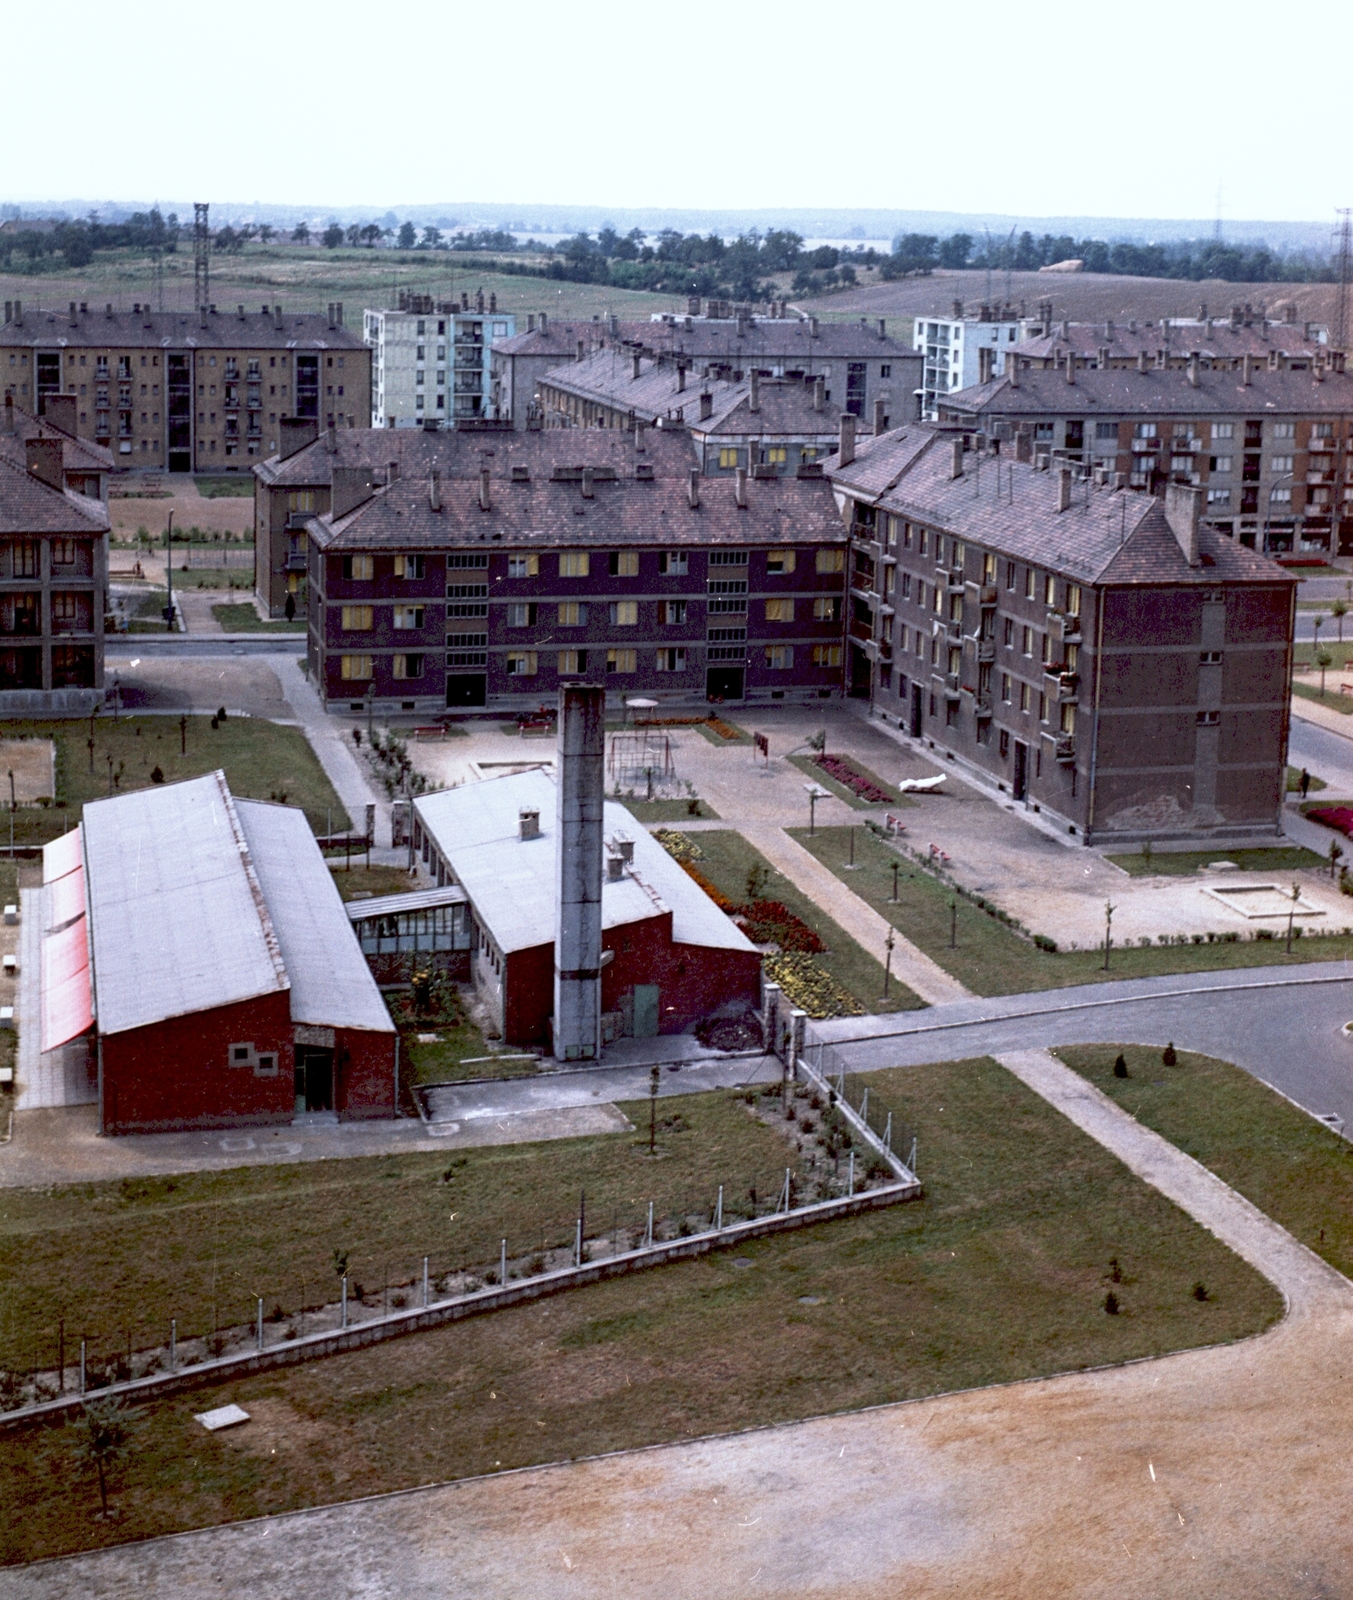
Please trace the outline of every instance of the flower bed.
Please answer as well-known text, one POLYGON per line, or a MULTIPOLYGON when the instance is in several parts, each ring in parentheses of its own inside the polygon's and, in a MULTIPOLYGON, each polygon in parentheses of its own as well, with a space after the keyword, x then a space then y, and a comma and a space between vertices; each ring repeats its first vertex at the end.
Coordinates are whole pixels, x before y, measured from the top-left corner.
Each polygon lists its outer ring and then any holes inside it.
POLYGON ((868 803, 893 803, 896 798, 871 780, 866 778, 841 757, 825 754, 820 754, 812 758, 814 764, 834 780, 850 790, 860 799, 868 803))
POLYGON ((821 967, 808 952, 793 951, 763 958, 763 973, 765 978, 778 984, 791 1005, 806 1012, 809 1017, 818 1020, 834 1017, 862 1015, 865 1009, 821 967))
POLYGON ((1304 809, 1304 814, 1308 819, 1329 827, 1349 837, 1353 837, 1353 808, 1342 806, 1312 806, 1304 809))
POLYGON ((689 836, 679 831, 665 828, 653 829, 653 836, 666 852, 679 862, 702 859, 703 853, 696 842, 689 836))
POLYGON ((776 943, 784 951, 813 953, 823 951, 826 947, 816 932, 793 913, 782 902, 767 900, 755 900, 736 909, 743 920, 748 936, 756 944, 776 943))
POLYGON ((705 719, 705 725, 721 738, 733 742, 739 741, 742 737, 739 729, 716 716, 705 719))

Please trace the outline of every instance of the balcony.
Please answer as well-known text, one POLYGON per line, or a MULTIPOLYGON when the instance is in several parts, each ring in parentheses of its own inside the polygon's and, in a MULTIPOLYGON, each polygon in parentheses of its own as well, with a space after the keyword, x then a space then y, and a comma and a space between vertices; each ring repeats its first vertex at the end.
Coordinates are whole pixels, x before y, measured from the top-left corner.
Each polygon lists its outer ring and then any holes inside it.
POLYGON ((1305 485, 1312 486, 1331 485, 1336 482, 1337 474, 1331 470, 1308 470, 1305 476, 1305 485))
POLYGON ((284 562, 284 571, 288 573, 304 573, 307 569, 307 556, 302 552, 293 551, 288 553, 284 562))
POLYGON ((1064 644, 1079 643, 1081 638, 1081 621, 1079 616, 1053 612, 1048 617, 1049 640, 1064 644))
POLYGON ((1077 697, 1079 686, 1079 675, 1072 672, 1064 672, 1058 675, 1057 684, 1057 698, 1060 703, 1074 702, 1077 697))
POLYGON ((978 639, 977 644, 977 660, 982 664, 994 662, 996 653, 995 641, 990 639, 978 639))
POLYGON ((1135 454, 1155 454, 1160 447, 1160 440, 1153 438, 1134 438, 1131 442, 1131 451, 1135 454))
POLYGON ((1055 736, 1054 743, 1054 753, 1055 759, 1059 764, 1068 765, 1074 764, 1075 756, 1075 743, 1073 735, 1060 733, 1055 736))
POLYGON ((957 702, 960 697, 960 679, 959 674, 952 673, 945 675, 944 686, 944 695, 947 700, 957 702))
POLYGON ((962 638, 962 620, 950 618, 945 623, 946 638, 952 643, 960 643, 962 638))
POLYGON ((990 695, 979 695, 974 699, 974 710, 976 717, 979 721, 992 719, 993 714, 993 703, 990 695))
POLYGON ((965 588, 964 574, 962 568, 956 568, 946 571, 945 578, 946 588, 949 593, 963 593, 965 588))
POLYGON ((982 607, 987 608, 995 607, 998 603, 998 589, 995 583, 984 583, 980 586, 979 597, 979 602, 982 607))

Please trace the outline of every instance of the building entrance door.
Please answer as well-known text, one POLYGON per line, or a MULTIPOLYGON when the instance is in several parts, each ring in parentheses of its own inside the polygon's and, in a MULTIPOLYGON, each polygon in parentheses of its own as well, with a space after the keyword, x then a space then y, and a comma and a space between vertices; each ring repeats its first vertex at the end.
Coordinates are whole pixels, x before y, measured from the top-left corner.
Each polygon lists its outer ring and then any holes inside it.
POLYGON ((653 1037, 658 1035, 660 1014, 659 1004, 660 992, 658 985, 635 985, 633 993, 633 1032, 635 1037, 653 1037))
POLYGON ((1014 799, 1018 801, 1026 800, 1028 791, 1028 748, 1026 744, 1016 741, 1014 745, 1014 771, 1012 789, 1014 799))
POLYGON ((297 1113, 332 1110, 333 1102, 333 1049, 297 1045, 295 1055, 295 1109, 297 1113))
POLYGON ((740 667, 709 667, 707 671, 707 698, 712 701, 725 701, 742 700, 744 691, 744 669, 740 667))
POLYGON ((913 683, 911 687, 910 722, 910 734, 914 737, 920 737, 922 733, 922 722, 923 712, 922 689, 920 683, 913 683))
POLYGON ((486 705, 486 676, 481 673, 468 673, 466 674, 448 674, 446 681, 446 702, 448 707, 473 707, 486 705))

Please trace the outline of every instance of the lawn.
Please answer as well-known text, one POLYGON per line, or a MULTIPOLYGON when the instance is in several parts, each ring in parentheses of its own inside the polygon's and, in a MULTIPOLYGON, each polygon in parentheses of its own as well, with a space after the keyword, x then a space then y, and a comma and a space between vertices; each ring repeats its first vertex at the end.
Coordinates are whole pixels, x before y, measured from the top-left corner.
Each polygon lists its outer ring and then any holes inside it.
POLYGON ((812 959, 868 1013, 879 1013, 921 1008, 922 1000, 894 978, 887 999, 883 997, 884 973, 882 965, 864 950, 822 910, 773 867, 740 833, 715 829, 691 836, 703 856, 692 864, 736 904, 760 897, 779 901, 817 933, 828 949, 812 959), (748 873, 758 866, 764 875, 760 895, 749 894, 748 873))
POLYGON ((1230 861, 1243 871, 1261 873, 1284 873, 1328 866, 1326 859, 1303 847, 1262 847, 1253 849, 1198 851, 1153 851, 1149 856, 1139 852, 1111 855, 1105 858, 1134 877, 1195 874, 1206 865, 1219 860, 1230 861))
POLYGON ((105 713, 93 720, 93 753, 88 749, 91 719, 10 722, 5 725, 9 736, 51 738, 56 742, 57 791, 53 808, 24 808, 19 811, 16 837, 21 844, 43 843, 74 826, 86 801, 107 796, 116 777, 116 793, 148 787, 157 766, 168 783, 223 768, 235 796, 262 799, 281 798, 304 809, 313 829, 323 831, 331 807, 336 829, 349 825, 347 815, 301 730, 258 719, 233 717, 214 730, 206 716, 188 716, 182 734, 178 719, 165 716, 123 716, 115 720, 105 713))
POLYGON ((167 591, 163 588, 155 588, 143 594, 129 620, 127 632, 132 633, 164 633, 168 630, 162 614, 167 601, 167 591))
POLYGON ((304 618, 288 622, 284 619, 265 621, 260 618, 256 609, 252 604, 221 603, 212 606, 212 615, 227 633, 281 633, 303 637, 305 632, 304 618))
MULTIPOLYGON (((1286 770, 1286 792, 1290 794, 1300 792, 1301 769, 1289 765, 1286 770)), ((1309 778, 1309 788, 1313 793, 1323 790, 1328 787, 1324 780, 1310 773, 1309 778)))
POLYGON ((1315 702, 1344 715, 1353 714, 1353 696, 1346 695, 1327 689, 1323 694, 1320 690, 1318 684, 1293 681, 1292 692, 1297 697, 1315 702))
POLYGON ((341 897, 346 901, 368 897, 381 897, 417 891, 418 884, 404 868, 380 865, 366 866, 360 858, 354 858, 349 866, 344 866, 342 856, 329 856, 329 865, 341 897))
POLYGON ((413 1084, 438 1084, 489 1079, 501 1079, 533 1075, 537 1072, 536 1057, 495 1050, 472 1021, 464 1016, 451 1025, 444 1023, 429 1025, 422 1035, 412 1030, 401 1035, 401 1075, 413 1084))
POLYGON ((211 590, 252 592, 254 586, 252 573, 249 568, 236 566, 226 567, 204 567, 175 568, 173 575, 174 591, 191 590, 211 590))
POLYGON ((959 896, 913 861, 898 854, 863 826, 855 829, 855 871, 848 869, 850 827, 818 829, 814 838, 804 829, 790 829, 791 835, 912 942, 977 995, 1020 993, 1132 977, 1353 958, 1353 937, 1301 938, 1288 958, 1281 939, 1143 947, 1113 947, 1109 974, 1103 971, 1103 949, 1051 953, 1040 949, 970 901, 959 896), (957 908, 957 947, 950 949, 951 903, 957 908), (898 863, 898 903, 891 903, 893 862, 898 863))
POLYGON ((719 820, 719 814, 706 801, 681 799, 644 801, 621 797, 619 802, 638 820, 647 823, 677 823, 695 820, 719 820))
MULTIPOLYGON (((113 1479, 118 1523, 97 1520, 97 1486, 73 1459, 74 1427, 54 1424, 0 1437, 0 1497, 25 1511, 0 1528, 0 1561, 21 1560, 462 1477, 1121 1361, 1247 1336, 1281 1315, 1281 1297, 1234 1255, 989 1059, 871 1075, 872 1095, 920 1131, 926 1192, 923 1201, 791 1234, 303 1367, 219 1385, 144 1407, 130 1463, 113 1479), (238 1401, 254 1421, 227 1434, 204 1436, 192 1413, 238 1401), (1104 1314, 1110 1286, 1121 1300, 1121 1315, 1104 1314)), ((538 1149, 475 1151, 438 1210, 462 1212, 483 1167, 514 1196, 541 1167, 538 1149)), ((605 1145, 620 1197, 644 1198, 648 1173, 630 1138, 605 1145)), ((404 1188, 393 1175, 377 1193, 360 1190, 373 1224, 398 1205, 404 1188)), ((283 1213, 307 1224, 308 1194, 283 1213)), ((350 1207, 341 1175, 335 1171, 334 1205, 350 1207)), ((56 1194, 35 1204, 82 1214, 56 1194)), ((694 1098, 678 1106, 694 1122, 701 1114, 694 1098)), ((337 1224, 318 1248, 348 1238, 337 1224)), ((757 1125, 746 1123, 738 1136, 758 1143, 757 1125)), ((607 1178, 587 1171, 589 1197, 607 1178)), ((556 1156, 598 1147, 582 1140, 556 1156)))
POLYGON ((1211 1057, 1179 1051, 1175 1067, 1164 1066, 1161 1050, 1109 1044, 1058 1048, 1056 1054, 1138 1119, 1199 1161, 1346 1276, 1353 1276, 1353 1146, 1241 1068, 1211 1057), (1112 1069, 1117 1054, 1122 1053, 1130 1076, 1116 1079, 1112 1069))
POLYGON ((252 498, 254 490, 253 476, 195 476, 194 481, 199 495, 204 498, 252 498))

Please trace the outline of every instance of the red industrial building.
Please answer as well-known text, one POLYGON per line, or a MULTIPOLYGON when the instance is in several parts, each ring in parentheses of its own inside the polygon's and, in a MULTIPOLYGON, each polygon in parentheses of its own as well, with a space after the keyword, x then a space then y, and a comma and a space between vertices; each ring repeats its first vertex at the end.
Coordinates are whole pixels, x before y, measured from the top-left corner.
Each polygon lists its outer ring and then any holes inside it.
POLYGON ((85 805, 81 826, 45 848, 41 1047, 45 1053, 93 1029, 102 1132, 127 1133, 289 1122, 298 1114, 324 1112, 343 1120, 394 1116, 397 1093, 397 1036, 304 814, 295 808, 233 798, 221 772, 85 805))
MULTIPOLYGON (((561 1048, 552 1034, 556 1000, 556 942, 560 903, 559 800, 556 782, 538 769, 440 792, 415 800, 415 846, 433 879, 463 887, 472 917, 472 978, 509 1044, 561 1048)), ((742 932, 621 805, 606 800, 600 814, 606 866, 600 882, 600 961, 584 958, 588 977, 599 975, 601 1039, 681 1033, 707 1017, 737 1014, 760 1003, 760 954, 742 932)))

